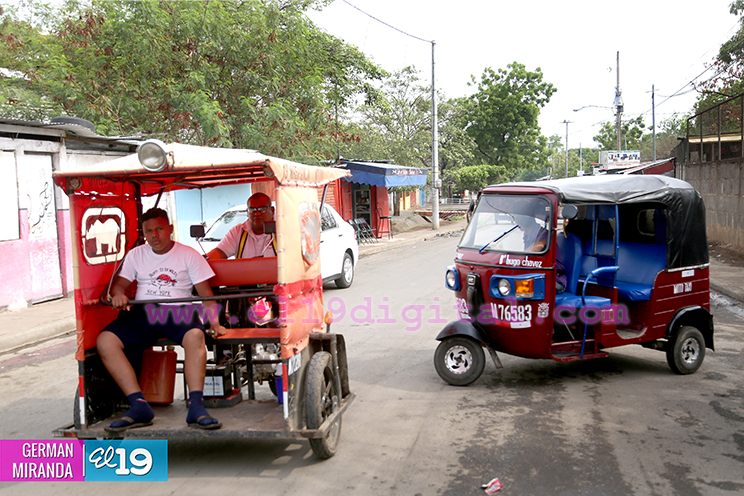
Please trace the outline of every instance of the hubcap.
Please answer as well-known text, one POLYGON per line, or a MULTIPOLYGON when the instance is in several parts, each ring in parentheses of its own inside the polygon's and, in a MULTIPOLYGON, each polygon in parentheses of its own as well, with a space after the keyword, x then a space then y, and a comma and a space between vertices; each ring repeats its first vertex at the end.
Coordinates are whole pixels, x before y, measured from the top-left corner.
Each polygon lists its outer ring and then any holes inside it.
POLYGON ((348 258, 348 257, 344 259, 344 263, 343 270, 344 278, 347 283, 350 282, 353 275, 353 264, 350 258, 348 258))
POLYGON ((687 338, 683 343, 681 349, 681 357, 686 364, 692 364, 696 362, 698 358, 700 351, 700 346, 698 340, 691 338, 687 338))
POLYGON ((450 348, 445 358, 445 364, 448 370, 454 374, 461 374, 467 372, 473 362, 473 357, 470 351, 465 346, 455 346, 450 348))

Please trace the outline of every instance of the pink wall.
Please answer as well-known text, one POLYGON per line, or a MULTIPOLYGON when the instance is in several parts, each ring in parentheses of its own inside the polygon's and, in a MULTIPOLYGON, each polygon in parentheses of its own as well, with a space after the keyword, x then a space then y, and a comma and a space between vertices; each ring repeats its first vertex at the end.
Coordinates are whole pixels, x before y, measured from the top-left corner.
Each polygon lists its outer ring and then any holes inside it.
POLYGON ((28 236, 28 210, 20 210, 20 240, 0 241, 0 281, 4 281, 0 285, 0 309, 22 305, 24 301, 31 299, 31 277, 28 236))
POLYGON ((21 308, 32 302, 55 296, 61 293, 67 295, 74 290, 74 282, 72 268, 71 246, 69 230, 69 212, 65 210, 56 212, 59 249, 57 247, 57 239, 45 239, 29 240, 28 211, 22 208, 19 212, 20 222, 20 240, 0 241, 0 310, 7 309, 21 308), (55 269, 58 261, 61 265, 61 274, 55 269))

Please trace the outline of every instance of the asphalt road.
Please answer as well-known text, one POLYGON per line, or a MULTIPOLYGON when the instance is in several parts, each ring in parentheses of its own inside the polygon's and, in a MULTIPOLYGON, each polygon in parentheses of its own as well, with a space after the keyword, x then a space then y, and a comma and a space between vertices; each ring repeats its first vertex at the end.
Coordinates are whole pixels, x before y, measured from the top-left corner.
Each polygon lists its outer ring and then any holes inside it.
MULTIPOLYGON (((333 330, 346 336, 352 389, 359 395, 344 416, 338 455, 326 461, 316 460, 306 441, 181 441, 169 443, 169 482, 148 484, 62 483, 0 483, 0 493, 10 489, 17 495, 87 494, 132 495, 190 494, 417 495, 484 495, 481 485, 498 476, 504 488, 497 494, 542 495, 728 495, 744 493, 744 377, 744 316, 736 305, 727 309, 723 299, 714 309, 717 352, 709 352, 701 369, 692 376, 677 376, 669 370, 663 353, 636 347, 615 348, 607 359, 570 363, 529 360, 500 355, 505 368, 497 371, 489 360, 484 375, 470 387, 450 387, 437 376, 433 366, 434 338, 446 321, 455 318, 453 294, 444 288, 444 267, 452 262, 457 237, 432 240, 362 258, 353 286, 346 290, 328 289, 325 294, 326 304, 336 315, 333 330)), ((74 342, 68 338, 1 358, 0 439, 48 439, 52 429, 70 421, 78 368, 72 356, 74 342)))

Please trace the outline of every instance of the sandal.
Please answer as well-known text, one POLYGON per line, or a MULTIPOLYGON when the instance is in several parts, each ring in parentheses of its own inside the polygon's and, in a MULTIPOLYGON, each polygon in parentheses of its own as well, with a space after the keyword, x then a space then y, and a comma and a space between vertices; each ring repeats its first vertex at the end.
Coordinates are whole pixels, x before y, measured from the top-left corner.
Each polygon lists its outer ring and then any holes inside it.
POLYGON ((150 420, 146 421, 136 421, 130 417, 125 416, 120 419, 114 421, 108 426, 104 428, 108 432, 116 433, 125 431, 129 429, 143 427, 152 425, 154 423, 150 420), (120 422, 124 422, 124 424, 118 425, 113 425, 120 422))
POLYGON ((219 429, 222 425, 217 419, 209 415, 203 415, 198 417, 195 422, 188 423, 188 427, 196 428, 204 430, 212 430, 219 429), (214 422, 206 423, 202 423, 203 420, 207 420, 210 419, 214 422))

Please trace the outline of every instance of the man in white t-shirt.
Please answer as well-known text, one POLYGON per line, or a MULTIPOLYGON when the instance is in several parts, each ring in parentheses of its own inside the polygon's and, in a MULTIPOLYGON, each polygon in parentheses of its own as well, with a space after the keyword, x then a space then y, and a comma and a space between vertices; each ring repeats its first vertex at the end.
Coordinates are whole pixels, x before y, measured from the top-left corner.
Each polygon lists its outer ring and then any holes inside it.
POLYGON ((173 228, 164 209, 152 208, 142 215, 142 229, 147 244, 138 246, 129 251, 110 291, 113 307, 120 311, 118 317, 101 332, 97 339, 97 349, 106 368, 129 400, 131 407, 122 418, 113 422, 106 430, 110 432, 119 432, 131 428, 151 425, 154 413, 140 389, 135 372, 127 356, 139 353, 156 342, 160 338, 168 338, 184 347, 184 375, 189 391, 189 408, 186 420, 189 426, 204 429, 215 429, 221 427, 220 423, 206 412, 202 402, 206 363, 205 327, 200 318, 200 314, 207 316, 210 323, 209 334, 219 336, 226 332, 219 322, 219 309, 214 301, 204 300, 203 306, 170 304, 130 306, 125 291, 132 281, 137 280, 136 300, 162 300, 191 297, 193 287, 201 297, 212 297, 213 293, 208 281, 214 274, 208 263, 193 249, 172 240, 173 228))
POLYGON ((265 224, 274 220, 274 208, 271 204, 271 200, 269 196, 263 193, 256 193, 249 198, 247 203, 248 219, 243 223, 232 227, 219 243, 216 248, 207 253, 207 257, 212 260, 216 259, 239 258, 272 257, 276 255, 275 239, 272 233, 265 233, 265 224))

